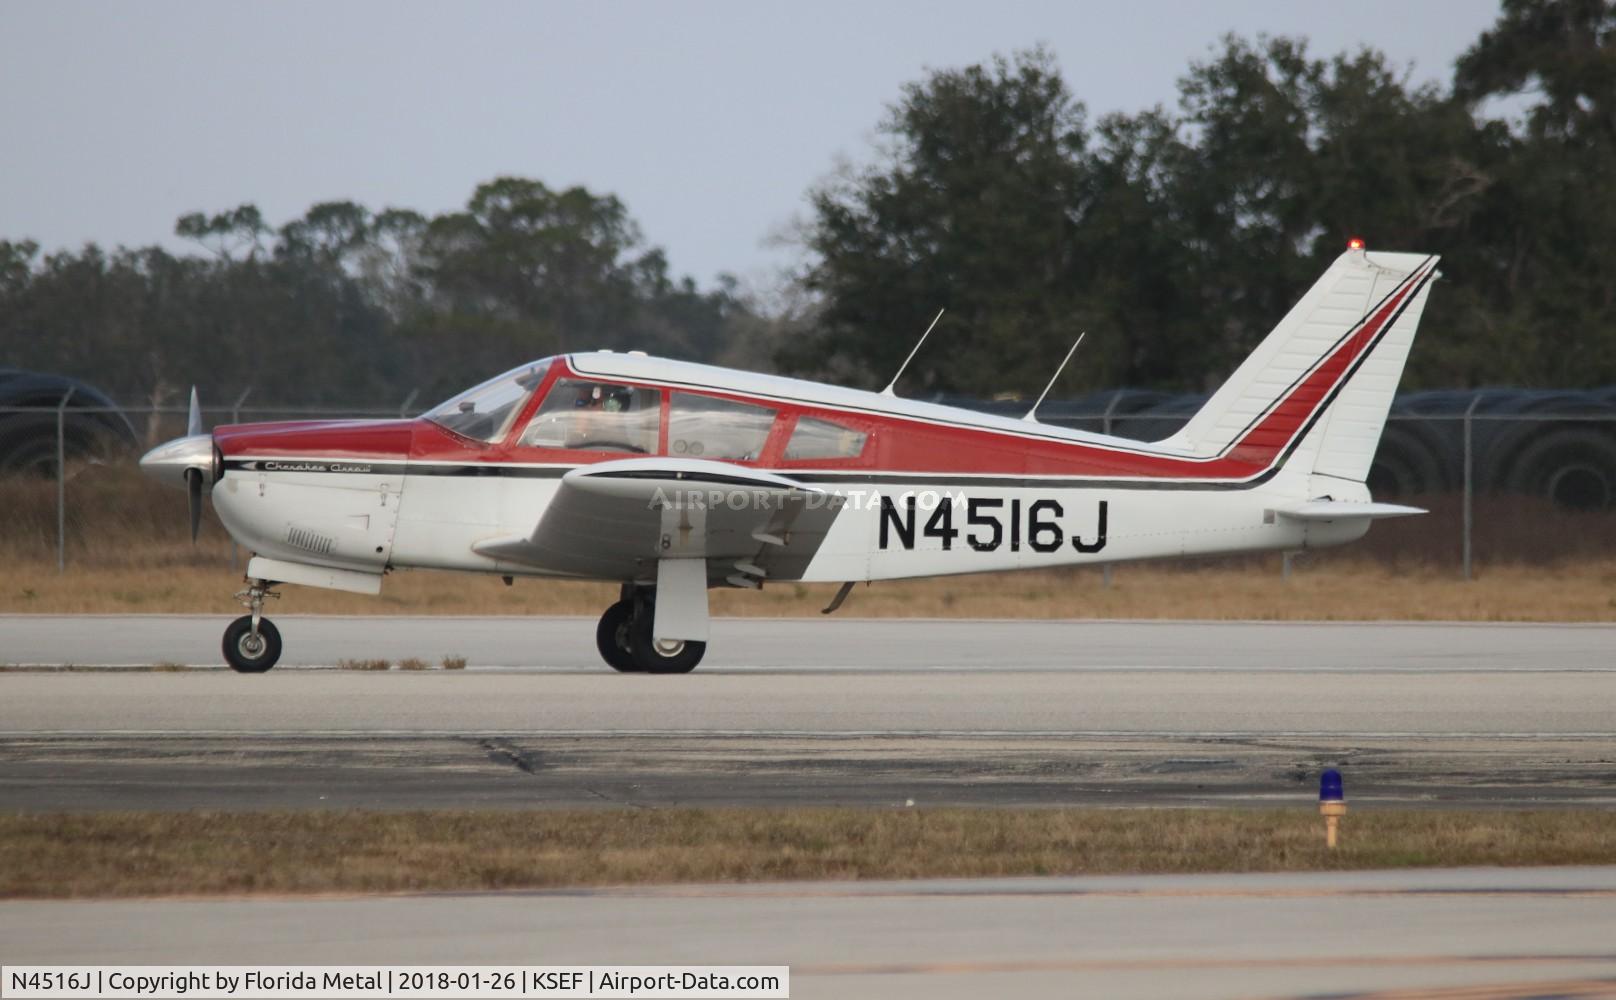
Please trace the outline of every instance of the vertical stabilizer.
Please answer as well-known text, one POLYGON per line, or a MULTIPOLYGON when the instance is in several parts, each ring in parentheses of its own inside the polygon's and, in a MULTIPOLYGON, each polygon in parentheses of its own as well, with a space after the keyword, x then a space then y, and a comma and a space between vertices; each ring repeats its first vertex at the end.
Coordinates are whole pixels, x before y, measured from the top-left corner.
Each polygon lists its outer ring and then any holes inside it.
POLYGON ((1369 252, 1354 248, 1341 255, 1195 416, 1165 444, 1200 457, 1274 455, 1290 473, 1313 473, 1362 483, 1366 478, 1434 276, 1436 257, 1422 254, 1369 252))

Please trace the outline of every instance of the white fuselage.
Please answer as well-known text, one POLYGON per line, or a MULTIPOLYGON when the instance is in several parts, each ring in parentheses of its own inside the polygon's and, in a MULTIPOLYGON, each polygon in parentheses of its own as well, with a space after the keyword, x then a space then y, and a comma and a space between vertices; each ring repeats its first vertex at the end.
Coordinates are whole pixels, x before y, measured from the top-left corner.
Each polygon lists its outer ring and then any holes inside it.
MULTIPOLYGON (((1303 498, 1282 479, 1247 489, 1095 488, 1052 480, 1033 485, 1007 486, 981 476, 982 486, 958 475, 928 483, 910 475, 900 483, 838 475, 838 482, 819 484, 827 493, 845 499, 822 543, 799 575, 774 577, 810 581, 877 580, 1191 556, 1313 548, 1346 543, 1364 535, 1367 520, 1306 522, 1275 515, 1303 498)), ((477 544, 531 532, 559 490, 562 467, 530 467, 536 475, 399 475, 333 470, 342 460, 276 461, 281 468, 228 472, 213 489, 213 502, 222 522, 240 545, 272 559, 372 574, 391 569, 422 568, 519 575, 555 575, 532 565, 477 554, 477 544), (319 465, 326 471, 298 471, 319 465)))

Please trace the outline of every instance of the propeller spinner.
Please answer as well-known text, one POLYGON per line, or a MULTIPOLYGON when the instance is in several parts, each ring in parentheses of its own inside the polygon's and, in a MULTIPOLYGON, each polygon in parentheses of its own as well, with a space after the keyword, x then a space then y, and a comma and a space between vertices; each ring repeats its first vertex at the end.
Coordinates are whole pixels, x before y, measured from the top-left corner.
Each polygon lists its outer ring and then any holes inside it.
POLYGON ((214 460, 214 448, 211 434, 204 432, 198 394, 193 386, 190 397, 186 436, 172 440, 154 448, 142 457, 139 464, 143 472, 162 482, 185 486, 187 492, 190 532, 194 543, 199 533, 205 477, 211 477, 214 460))

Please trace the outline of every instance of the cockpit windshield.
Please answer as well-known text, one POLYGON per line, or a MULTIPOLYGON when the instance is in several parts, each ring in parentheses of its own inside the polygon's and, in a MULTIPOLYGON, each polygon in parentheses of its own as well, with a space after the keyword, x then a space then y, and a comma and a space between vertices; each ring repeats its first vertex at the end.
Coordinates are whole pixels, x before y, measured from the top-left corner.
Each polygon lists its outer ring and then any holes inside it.
POLYGON ((487 442, 494 442, 503 438, 524 403, 543 380, 552 359, 544 359, 519 367, 457 395, 424 414, 425 418, 463 436, 487 442))

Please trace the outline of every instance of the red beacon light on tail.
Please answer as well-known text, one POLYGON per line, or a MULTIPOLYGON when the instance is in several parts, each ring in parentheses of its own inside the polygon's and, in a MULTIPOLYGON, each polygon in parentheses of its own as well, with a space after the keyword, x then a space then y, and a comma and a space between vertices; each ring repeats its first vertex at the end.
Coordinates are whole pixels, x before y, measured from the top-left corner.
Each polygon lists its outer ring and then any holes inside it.
POLYGON ((1361 251, 1365 249, 1365 243, 1363 239, 1359 237, 1351 237, 1348 242, 1348 250, 1357 251, 1361 251))

